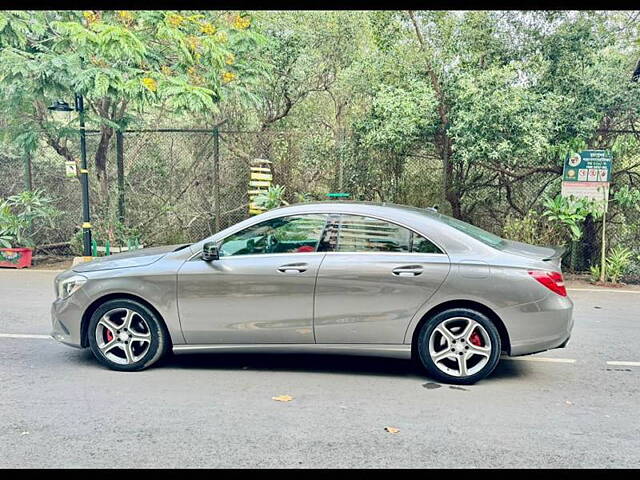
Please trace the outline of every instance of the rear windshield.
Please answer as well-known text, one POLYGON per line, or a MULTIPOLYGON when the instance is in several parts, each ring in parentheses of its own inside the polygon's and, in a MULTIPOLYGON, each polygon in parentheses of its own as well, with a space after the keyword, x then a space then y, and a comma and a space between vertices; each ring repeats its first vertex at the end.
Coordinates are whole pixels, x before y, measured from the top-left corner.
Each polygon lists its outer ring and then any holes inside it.
POLYGON ((439 219, 445 223, 462 232, 494 248, 500 248, 504 246, 505 240, 498 236, 466 222, 444 215, 440 214, 439 219))

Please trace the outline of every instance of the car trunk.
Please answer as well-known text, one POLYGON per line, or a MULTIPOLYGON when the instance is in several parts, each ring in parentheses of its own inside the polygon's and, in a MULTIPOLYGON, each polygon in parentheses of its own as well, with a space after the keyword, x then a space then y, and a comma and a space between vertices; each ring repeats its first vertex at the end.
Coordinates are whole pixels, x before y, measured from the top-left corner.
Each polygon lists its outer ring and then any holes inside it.
POLYGON ((551 267, 556 268, 559 272, 561 269, 561 262, 562 256, 566 249, 565 247, 542 247, 514 241, 504 240, 504 244, 500 246, 500 250, 509 253, 540 261, 548 262, 551 267))

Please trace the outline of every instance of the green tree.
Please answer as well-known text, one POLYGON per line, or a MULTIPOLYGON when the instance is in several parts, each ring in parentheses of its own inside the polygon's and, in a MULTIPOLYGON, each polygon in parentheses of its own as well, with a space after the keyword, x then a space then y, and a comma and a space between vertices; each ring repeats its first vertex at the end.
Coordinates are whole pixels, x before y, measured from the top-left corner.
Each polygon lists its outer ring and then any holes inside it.
POLYGON ((211 118, 218 112, 218 102, 228 93, 236 94, 245 89, 253 74, 243 57, 261 42, 261 36, 251 29, 251 16, 232 12, 190 11, 49 11, 23 12, 0 12, 0 87, 5 96, 16 99, 19 115, 9 116, 5 110, 5 118, 13 118, 6 132, 19 145, 28 150, 34 148, 40 137, 66 160, 77 161, 77 156, 68 141, 77 130, 71 126, 74 120, 61 124, 53 120, 46 107, 52 99, 67 98, 74 92, 84 95, 89 125, 101 131, 93 162, 105 203, 108 195, 107 152, 115 130, 141 118, 159 124, 166 115, 185 113, 211 118), (146 118, 152 109, 152 119, 146 118))

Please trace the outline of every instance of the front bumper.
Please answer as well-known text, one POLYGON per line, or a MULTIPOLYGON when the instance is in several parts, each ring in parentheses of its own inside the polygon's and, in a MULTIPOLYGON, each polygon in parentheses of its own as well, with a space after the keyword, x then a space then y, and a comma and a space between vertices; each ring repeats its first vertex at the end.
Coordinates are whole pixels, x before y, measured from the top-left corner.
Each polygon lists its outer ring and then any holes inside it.
POLYGON ((496 312, 504 321, 510 337, 510 356, 517 356, 531 354, 551 349, 565 347, 569 340, 574 323, 573 314, 573 303, 569 297, 563 297, 553 293, 541 300, 512 307, 496 312))
POLYGON ((51 309, 52 330, 51 335, 54 339, 60 342, 73 347, 82 348, 81 333, 81 322, 84 310, 84 308, 73 298, 81 292, 75 292, 77 293, 66 299, 58 299, 53 302, 51 309))

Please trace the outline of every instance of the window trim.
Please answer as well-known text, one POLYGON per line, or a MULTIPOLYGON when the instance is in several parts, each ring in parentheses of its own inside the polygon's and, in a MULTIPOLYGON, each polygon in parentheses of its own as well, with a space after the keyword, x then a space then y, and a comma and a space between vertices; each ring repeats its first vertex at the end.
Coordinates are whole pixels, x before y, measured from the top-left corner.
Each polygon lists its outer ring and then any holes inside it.
MULTIPOLYGON (((447 251, 440 244, 409 226, 400 222, 392 220, 388 218, 373 214, 365 214, 350 212, 343 212, 327 211, 323 209, 319 209, 302 213, 281 215, 273 217, 269 220, 295 215, 303 215, 324 214, 328 216, 322 234, 328 226, 328 223, 332 216, 353 215, 363 216, 385 221, 405 228, 419 235, 424 237, 440 249, 442 253, 397 252, 338 252, 333 250, 320 252, 304 252, 298 253, 295 255, 324 254, 346 254, 351 255, 356 254, 361 254, 404 255, 411 255, 428 256, 432 255, 441 256, 443 255, 448 257, 447 251)), ((255 256, 255 257, 267 255, 291 255, 291 253, 272 253, 268 254, 256 254, 237 256, 237 258, 242 258, 255 256)), ((227 238, 245 229, 239 229, 230 233, 225 237, 215 242, 217 247, 227 238)), ((192 255, 187 261, 194 260, 202 254, 202 249, 192 255)), ((261 222, 256 222, 244 228, 249 228, 261 222)), ((220 257, 228 259, 235 257, 220 257)))

